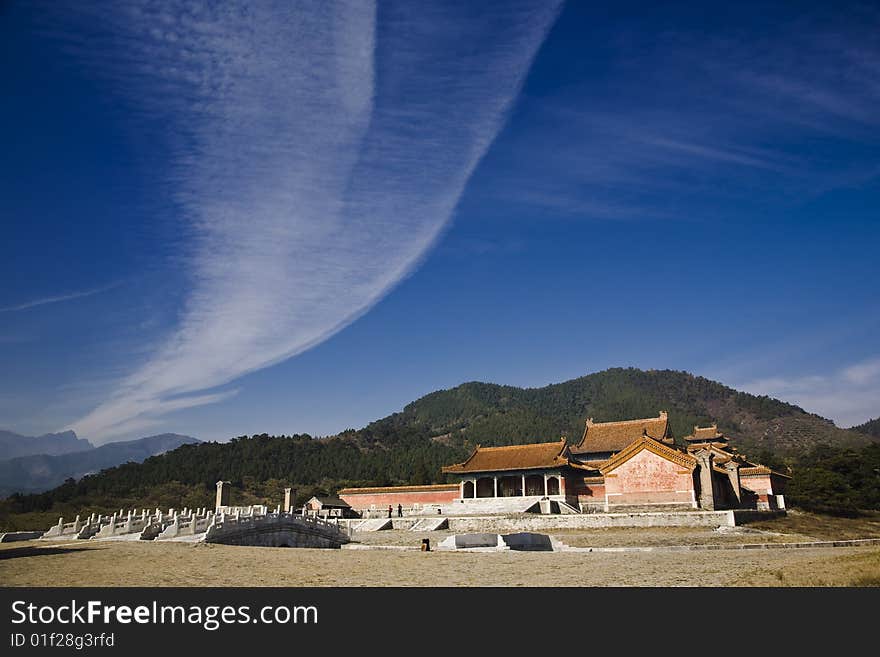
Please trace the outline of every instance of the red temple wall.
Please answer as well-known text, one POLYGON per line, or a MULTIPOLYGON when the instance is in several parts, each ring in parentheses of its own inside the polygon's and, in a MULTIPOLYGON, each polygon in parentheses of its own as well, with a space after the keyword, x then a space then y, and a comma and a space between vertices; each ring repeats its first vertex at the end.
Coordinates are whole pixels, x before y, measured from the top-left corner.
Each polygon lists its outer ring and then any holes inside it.
POLYGON ((447 488, 427 491, 418 491, 408 490, 404 487, 399 491, 384 489, 374 492, 356 492, 348 493, 340 490, 339 496, 353 508, 359 510, 372 508, 381 509, 386 508, 390 505, 396 509, 398 504, 410 509, 414 504, 447 504, 459 497, 459 486, 455 484, 447 488))
POLYGON ((691 471, 646 449, 636 454, 613 471, 605 476, 605 487, 609 505, 678 504, 692 504, 694 492, 693 481, 691 471))

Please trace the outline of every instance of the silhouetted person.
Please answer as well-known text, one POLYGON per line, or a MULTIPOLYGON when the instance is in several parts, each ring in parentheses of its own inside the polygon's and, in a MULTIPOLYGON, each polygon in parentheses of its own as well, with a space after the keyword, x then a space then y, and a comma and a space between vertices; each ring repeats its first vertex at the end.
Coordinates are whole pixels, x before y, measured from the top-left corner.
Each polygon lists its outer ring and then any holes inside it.
POLYGON ((400 504, 398 504, 397 509, 397 515, 398 517, 402 517, 402 505, 400 504))
POLYGON ((392 505, 389 504, 388 509, 388 518, 392 518, 392 505))

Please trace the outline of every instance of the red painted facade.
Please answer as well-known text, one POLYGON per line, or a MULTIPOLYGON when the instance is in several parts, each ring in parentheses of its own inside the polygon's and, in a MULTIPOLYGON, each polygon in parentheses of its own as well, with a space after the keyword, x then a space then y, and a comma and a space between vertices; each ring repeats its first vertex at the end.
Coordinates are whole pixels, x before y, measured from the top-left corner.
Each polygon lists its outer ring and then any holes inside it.
POLYGON ((652 452, 647 449, 643 449, 613 470, 605 474, 605 491, 609 506, 663 504, 692 505, 694 498, 694 483, 691 470, 652 452))
POLYGON ((775 477, 770 473, 754 475, 741 476, 740 483, 742 488, 753 493, 756 497, 759 508, 763 507, 773 509, 777 507, 775 496, 781 494, 784 487, 784 480, 780 477, 775 477))
POLYGON ((448 504, 459 497, 459 484, 448 485, 400 487, 396 489, 388 488, 382 488, 344 489, 339 492, 339 497, 349 504, 354 510, 385 509, 390 505, 395 511, 399 503, 404 509, 411 509, 414 504, 422 505, 429 504, 448 504))
POLYGON ((575 480, 569 482, 568 488, 571 494, 576 496, 579 504, 584 505, 595 506, 598 504, 604 505, 606 489, 603 481, 597 481, 595 477, 588 477, 575 480))

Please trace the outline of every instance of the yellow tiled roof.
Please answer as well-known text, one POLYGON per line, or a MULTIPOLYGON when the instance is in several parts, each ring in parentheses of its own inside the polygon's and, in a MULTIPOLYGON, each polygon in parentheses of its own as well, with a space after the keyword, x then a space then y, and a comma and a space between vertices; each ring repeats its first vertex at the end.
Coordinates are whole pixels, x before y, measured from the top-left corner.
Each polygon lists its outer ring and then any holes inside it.
POLYGON ((633 442, 645 435, 659 441, 666 441, 670 439, 668 423, 668 414, 662 410, 657 418, 651 418, 599 423, 595 423, 591 418, 586 421, 585 431, 581 441, 572 449, 572 453, 585 453, 614 452, 621 451, 633 442))
POLYGON ((741 467, 739 471, 741 476, 746 476, 773 475, 791 479, 790 476, 776 471, 762 464, 755 464, 749 463, 747 467, 741 467))
POLYGON ((569 465, 566 442, 562 440, 554 442, 495 447, 484 447, 478 446, 465 462, 441 468, 444 473, 480 472, 506 470, 532 469, 565 466, 569 465))
POLYGON ((695 426, 694 429, 693 434, 685 437, 685 440, 692 441, 712 441, 723 437, 723 434, 718 431, 717 424, 713 424, 707 427, 703 427, 695 426))

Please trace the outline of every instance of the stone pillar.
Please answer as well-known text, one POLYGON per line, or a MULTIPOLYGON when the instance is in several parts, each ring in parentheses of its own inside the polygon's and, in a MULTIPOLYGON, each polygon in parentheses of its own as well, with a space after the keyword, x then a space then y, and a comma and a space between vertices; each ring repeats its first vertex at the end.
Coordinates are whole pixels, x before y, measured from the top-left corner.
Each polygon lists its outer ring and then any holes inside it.
POLYGON ((284 503, 283 508, 284 512, 288 513, 292 513, 292 505, 295 497, 295 493, 293 487, 288 487, 284 489, 284 503))
POLYGON ((216 483, 217 491, 216 489, 215 506, 215 510, 219 509, 222 506, 229 506, 230 490, 230 482, 220 480, 216 483))
POLYGON ((701 450, 693 455, 697 458, 700 470, 700 498, 699 496, 700 507, 705 510, 715 510, 715 494, 713 476, 712 470, 714 457, 711 451, 707 450, 701 450))
POLYGON ((497 498, 498 496, 498 480, 497 476, 493 476, 494 488, 494 497, 497 498))
POLYGON ((736 496, 738 507, 742 500, 739 472, 740 464, 732 459, 723 465, 727 473, 732 488, 736 496))

